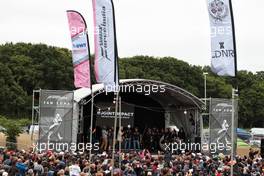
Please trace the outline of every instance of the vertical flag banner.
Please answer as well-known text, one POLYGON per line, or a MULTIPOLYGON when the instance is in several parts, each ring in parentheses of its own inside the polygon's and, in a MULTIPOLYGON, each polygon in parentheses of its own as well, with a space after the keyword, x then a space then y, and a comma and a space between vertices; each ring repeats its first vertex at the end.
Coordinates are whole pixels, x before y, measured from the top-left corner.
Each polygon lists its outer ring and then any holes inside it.
POLYGON ((41 90, 40 99, 40 106, 39 129, 39 149, 43 151, 49 150, 53 150, 57 151, 59 150, 64 151, 69 150, 69 147, 72 141, 72 130, 68 130, 72 128, 73 106, 73 91, 65 91, 45 90, 41 90), (59 148, 55 147, 59 146, 59 148))
MULTIPOLYGON (((235 114, 234 125, 233 123, 232 125, 232 100, 230 99, 217 99, 213 98, 211 101, 210 108, 210 116, 209 120, 210 132, 210 146, 211 154, 220 153, 222 153, 226 155, 230 155, 231 154, 231 150, 236 151, 236 146, 232 147, 231 139, 232 127, 233 124, 234 126, 236 130, 238 121, 237 123, 238 118, 236 108, 237 110, 237 101, 235 101, 235 114)), ((235 132, 234 141, 236 141, 237 137, 235 132)))
POLYGON ((112 0, 93 0, 94 23, 95 37, 94 35, 95 43, 95 76, 98 83, 104 83, 106 87, 109 86, 115 86, 118 82, 118 78, 117 49, 116 42, 115 25, 114 12, 114 8, 112 0))
POLYGON ((81 14, 75 11, 67 11, 67 15, 68 19, 72 43, 72 54, 74 70, 74 84, 76 88, 87 87, 87 88, 91 87, 90 70, 89 55, 90 57, 89 51, 89 47, 88 38, 86 34, 86 30, 87 28, 86 23, 84 19, 81 14))
POLYGON ((208 6, 209 16, 211 27, 211 68, 213 72, 220 76, 236 76, 236 58, 235 39, 234 26, 232 10, 231 0, 208 0, 208 6))

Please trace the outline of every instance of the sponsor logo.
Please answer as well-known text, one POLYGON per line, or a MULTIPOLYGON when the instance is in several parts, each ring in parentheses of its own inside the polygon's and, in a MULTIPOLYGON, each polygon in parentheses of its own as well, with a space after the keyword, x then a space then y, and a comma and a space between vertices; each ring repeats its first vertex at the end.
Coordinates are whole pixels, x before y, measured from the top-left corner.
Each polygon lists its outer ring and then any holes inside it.
POLYGON ((224 42, 220 42, 219 41, 220 49, 225 49, 224 44, 224 42))
POLYGON ((226 103, 220 103, 216 105, 214 109, 213 107, 213 112, 224 112, 231 113, 232 111, 232 105, 230 105, 226 103))
POLYGON ((213 58, 227 58, 234 57, 234 50, 230 49, 225 49, 225 43, 223 42, 219 42, 219 48, 221 49, 214 51, 214 53, 212 57, 213 58))
MULTIPOLYGON (((99 111, 97 112, 97 116, 98 116, 102 118, 108 118, 112 119, 110 118, 115 118, 115 112, 109 111, 99 111)), ((129 119, 134 117, 134 113, 132 112, 121 112, 121 114, 118 112, 117 111, 117 116, 121 115, 121 119, 122 118, 125 119, 129 119)))
POLYGON ((78 48, 76 49, 82 48, 86 48, 87 47, 86 43, 80 43, 78 44, 73 44, 73 48, 78 48))
POLYGON ((108 52, 108 48, 109 46, 108 42, 110 38, 109 29, 108 30, 109 25, 109 21, 107 19, 106 8, 104 5, 101 10, 101 14, 102 20, 101 24, 98 25, 98 35, 99 39, 100 53, 101 57, 102 57, 110 61, 111 63, 111 59, 109 57, 108 52))
POLYGON ((51 95, 52 96, 48 96, 43 102, 44 105, 57 105, 70 106, 72 102, 70 101, 72 100, 67 99, 69 98, 65 96, 51 95))
POLYGON ((210 3, 209 4, 209 14, 217 21, 223 21, 223 20, 228 14, 228 7, 224 2, 223 0, 214 0, 210 3))

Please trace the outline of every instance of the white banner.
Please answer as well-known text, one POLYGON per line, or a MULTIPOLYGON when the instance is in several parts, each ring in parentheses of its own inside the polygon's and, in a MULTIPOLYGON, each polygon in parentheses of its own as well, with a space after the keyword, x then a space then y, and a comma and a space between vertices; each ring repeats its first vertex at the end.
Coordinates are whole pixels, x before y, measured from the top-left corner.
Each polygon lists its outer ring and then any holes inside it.
POLYGON ((98 83, 104 83, 109 89, 109 85, 114 86, 118 83, 118 75, 117 56, 117 52, 115 34, 114 13, 113 4, 111 0, 93 0, 94 21, 95 35, 95 73, 96 79, 98 83))
POLYGON ((232 22, 232 16, 230 4, 229 0, 208 0, 208 5, 209 15, 211 27, 211 67, 212 71, 220 76, 236 76, 236 67, 234 42, 234 38, 232 22))

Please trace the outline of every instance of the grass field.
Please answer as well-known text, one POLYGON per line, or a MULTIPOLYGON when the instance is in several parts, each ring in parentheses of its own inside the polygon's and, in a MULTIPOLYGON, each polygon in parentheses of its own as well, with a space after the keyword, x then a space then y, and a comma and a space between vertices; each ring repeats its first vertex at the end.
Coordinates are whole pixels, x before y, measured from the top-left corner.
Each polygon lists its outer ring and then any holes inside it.
MULTIPOLYGON (((29 134, 25 133, 21 134, 20 135, 17 139, 17 145, 18 149, 22 149, 21 150, 23 149, 25 150, 29 149, 32 144, 31 141, 31 136, 29 134)), ((5 146, 6 144, 6 138, 3 133, 0 133, 0 146, 5 146)))

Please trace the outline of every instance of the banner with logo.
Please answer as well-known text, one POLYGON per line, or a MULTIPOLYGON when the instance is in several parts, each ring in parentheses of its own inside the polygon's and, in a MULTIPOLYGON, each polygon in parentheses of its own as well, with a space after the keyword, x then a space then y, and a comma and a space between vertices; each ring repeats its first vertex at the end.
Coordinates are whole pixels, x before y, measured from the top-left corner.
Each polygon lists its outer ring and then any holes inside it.
MULTIPOLYGON (((115 105, 111 102, 101 102, 97 103, 97 106, 100 107, 97 111, 96 116, 96 126, 99 126, 104 127, 102 126, 108 127, 112 127, 114 123, 115 113, 115 105)), ((121 105, 121 112, 122 126, 127 127, 129 124, 132 128, 134 125, 134 117, 135 113, 134 106, 123 103, 121 105)), ((119 112, 117 112, 117 116, 119 119, 119 112)))
POLYGON ((117 50, 116 42, 115 25, 114 12, 114 8, 112 0, 93 0, 94 23, 95 37, 94 35, 95 43, 95 76, 98 83, 104 83, 107 88, 113 87, 118 83, 118 79, 117 50))
POLYGON ((73 106, 73 91, 63 91, 45 90, 41 90, 40 97, 40 106, 39 129, 39 145, 43 150, 43 147, 49 148, 51 150, 56 150, 56 145, 61 144, 67 144, 71 143, 72 137, 72 128, 73 106))
MULTIPOLYGON (((210 150, 212 154, 217 154, 222 153, 226 155, 230 155, 232 149, 231 138, 232 116, 232 100, 230 99, 211 99, 210 112, 209 124, 210 128, 210 150)), ((237 127, 237 112, 235 112, 235 117, 234 123, 235 130, 237 127)), ((237 139, 236 134, 235 132, 234 141, 238 140, 237 139)), ((237 110, 237 102, 235 102, 235 110, 237 110)), ((233 150, 235 151, 236 146, 233 150)))
POLYGON ((67 11, 67 14, 70 32, 71 36, 72 44, 72 54, 74 70, 74 83, 76 88, 87 87, 89 88, 91 85, 90 72, 89 55, 90 57, 89 51, 89 47, 88 38, 86 32, 87 26, 86 28, 86 23, 84 19, 80 13, 75 11, 67 11))
POLYGON ((236 76, 236 58, 235 53, 236 55, 235 46, 235 36, 233 22, 233 18, 231 0, 208 0, 208 4, 209 16, 211 27, 211 68, 213 72, 220 76, 236 76))

